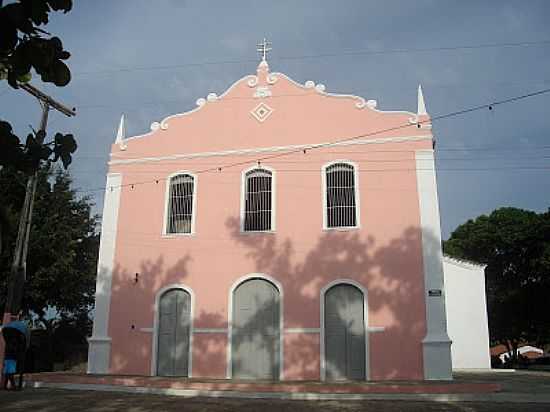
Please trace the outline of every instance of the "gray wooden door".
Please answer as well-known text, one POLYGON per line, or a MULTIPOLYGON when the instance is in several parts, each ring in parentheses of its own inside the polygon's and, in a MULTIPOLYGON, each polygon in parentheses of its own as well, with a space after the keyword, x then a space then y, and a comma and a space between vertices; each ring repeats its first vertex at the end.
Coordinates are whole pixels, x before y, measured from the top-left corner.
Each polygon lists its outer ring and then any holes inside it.
POLYGON ((188 292, 181 289, 171 289, 163 294, 160 299, 159 308, 158 344, 157 355, 157 374, 160 376, 188 376, 189 350, 190 341, 191 303, 191 298, 188 292))
POLYGON ((232 330, 232 374, 234 378, 249 379, 266 379, 275 380, 279 379, 280 361, 280 309, 279 292, 273 284, 263 279, 252 279, 244 282, 235 289, 233 297, 232 330))
POLYGON ((348 284, 340 284, 329 289, 325 295, 325 364, 327 380, 356 380, 365 379, 365 343, 364 302, 363 293, 357 288, 348 284))

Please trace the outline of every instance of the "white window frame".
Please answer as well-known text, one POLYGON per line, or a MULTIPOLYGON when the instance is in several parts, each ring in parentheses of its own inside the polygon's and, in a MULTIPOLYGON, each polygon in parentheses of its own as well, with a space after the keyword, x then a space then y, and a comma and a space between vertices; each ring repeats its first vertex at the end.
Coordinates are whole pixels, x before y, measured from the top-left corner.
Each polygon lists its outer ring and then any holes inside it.
POLYGON ((241 196, 240 219, 240 232, 243 234, 271 233, 275 232, 276 212, 276 174, 273 168, 263 165, 257 165, 241 171, 241 196), (268 170, 271 174, 271 221, 270 230, 252 231, 245 231, 245 217, 246 195, 247 179, 246 174, 255 170, 268 170))
POLYGON ((163 220, 162 237, 170 237, 191 236, 195 234, 196 216, 197 191, 198 179, 196 174, 186 170, 182 170, 173 173, 166 177, 165 198, 165 210, 163 220), (170 190, 172 178, 173 178, 179 175, 190 175, 193 179, 193 202, 192 206, 191 229, 190 233, 168 233, 168 220, 170 204, 170 190))
POLYGON ((361 226, 360 221, 360 203, 359 180, 359 171, 358 166, 355 162, 345 159, 331 161, 323 165, 321 170, 322 198, 322 202, 323 230, 330 230, 343 231, 360 229, 361 226), (350 226, 328 227, 327 191, 327 186, 326 171, 330 166, 341 163, 347 164, 353 167, 354 173, 354 184, 355 206, 355 216, 356 226, 350 226))

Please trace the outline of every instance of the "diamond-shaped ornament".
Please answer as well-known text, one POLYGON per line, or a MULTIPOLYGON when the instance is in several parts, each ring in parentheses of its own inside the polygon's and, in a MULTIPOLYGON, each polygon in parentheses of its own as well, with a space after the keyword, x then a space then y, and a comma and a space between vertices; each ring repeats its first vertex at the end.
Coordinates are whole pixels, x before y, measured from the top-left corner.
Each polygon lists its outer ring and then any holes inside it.
POLYGON ((273 111, 272 107, 271 109, 267 104, 263 103, 258 104, 250 113, 260 122, 264 121, 270 116, 273 111))

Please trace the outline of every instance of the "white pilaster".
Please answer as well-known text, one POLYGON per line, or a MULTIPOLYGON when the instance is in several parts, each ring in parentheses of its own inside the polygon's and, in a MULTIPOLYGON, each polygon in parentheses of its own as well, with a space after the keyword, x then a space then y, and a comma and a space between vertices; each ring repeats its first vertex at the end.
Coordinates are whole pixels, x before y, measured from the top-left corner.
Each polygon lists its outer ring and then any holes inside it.
POLYGON ((102 222, 96 286, 93 332, 89 339, 88 368, 87 372, 93 374, 108 374, 110 356, 111 340, 108 334, 108 327, 111 292, 112 275, 113 271, 119 207, 121 189, 122 175, 114 173, 107 175, 102 222))
POLYGON ((430 149, 416 151, 417 186, 419 201, 421 224, 425 293, 427 334, 423 340, 424 378, 430 380, 452 380, 451 349, 451 342, 447 333, 444 288, 443 261, 441 241, 440 219, 434 157, 434 151, 430 149))

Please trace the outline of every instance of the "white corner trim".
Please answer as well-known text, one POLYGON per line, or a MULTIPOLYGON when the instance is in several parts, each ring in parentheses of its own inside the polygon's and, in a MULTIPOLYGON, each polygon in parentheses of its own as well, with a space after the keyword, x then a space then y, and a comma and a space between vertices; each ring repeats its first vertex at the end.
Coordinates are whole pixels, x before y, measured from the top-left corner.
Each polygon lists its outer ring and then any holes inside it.
POLYGON ((265 147, 261 148, 250 148, 219 151, 188 153, 176 154, 154 157, 126 158, 117 153, 113 153, 112 156, 117 158, 108 162, 109 165, 130 164, 166 161, 184 159, 190 159, 214 157, 244 155, 275 152, 309 149, 320 147, 333 147, 376 144, 397 143, 411 142, 429 140, 433 140, 433 135, 420 135, 396 137, 361 139, 337 142, 331 142, 331 141, 307 144, 265 147))
POLYGON ((229 290, 228 320, 227 341, 228 339, 227 350, 227 368, 226 375, 227 379, 231 379, 233 374, 232 367, 232 332, 233 298, 234 292, 239 285, 250 279, 262 279, 269 282, 275 286, 279 293, 279 320, 280 324, 279 331, 279 380, 284 380, 284 323, 283 314, 284 316, 283 306, 284 298, 282 285, 275 279, 267 274, 259 273, 252 273, 239 278, 234 282, 229 290))
POLYGON ((451 353, 450 349, 451 343, 447 331, 446 318, 444 280, 439 207, 434 157, 434 151, 429 148, 415 151, 417 187, 419 205, 424 276, 424 294, 426 313, 426 335, 423 341, 424 378, 429 380, 436 379, 452 379, 451 353))
POLYGON ((484 264, 475 263, 475 262, 452 257, 448 255, 443 255, 443 261, 454 265, 462 267, 466 269, 483 270, 488 266, 484 264))
POLYGON ((242 234, 265 233, 273 233, 276 229, 276 207, 277 201, 276 184, 277 182, 275 169, 265 165, 261 164, 247 168, 241 172, 241 193, 240 216, 240 231, 242 234), (268 170, 271 174, 271 225, 270 230, 266 231, 245 231, 244 228, 245 215, 246 195, 247 180, 246 176, 250 171, 261 169, 268 170))
POLYGON ((92 335, 89 340, 90 344, 88 354, 88 373, 108 373, 110 358, 110 343, 107 348, 104 343, 110 341, 108 334, 108 327, 109 323, 112 279, 115 262, 116 245, 121 192, 122 174, 118 173, 109 173, 107 175, 104 199, 103 214, 97 272, 95 296, 95 310, 92 335))
POLYGON ((157 376, 157 361, 158 341, 159 319, 159 306, 162 295, 168 291, 174 289, 181 289, 190 294, 191 301, 189 341, 188 366, 188 377, 192 378, 193 356, 193 333, 195 297, 193 290, 187 286, 182 284, 171 284, 162 288, 156 293, 154 305, 154 321, 151 360, 151 376, 157 376))
POLYGON ((367 289, 360 283, 354 280, 346 278, 341 278, 332 281, 323 287, 320 292, 320 328, 321 332, 320 339, 320 374, 321 381, 326 381, 326 369, 325 346, 325 295, 328 290, 334 286, 341 284, 346 284, 356 287, 363 295, 363 311, 364 319, 365 341, 365 380, 370 380, 369 359, 369 348, 368 305, 368 300, 367 289))
POLYGON ((342 159, 340 160, 335 160, 324 164, 321 169, 321 184, 323 223, 323 230, 328 231, 337 230, 335 231, 344 230, 361 229, 360 216, 360 203, 359 180, 359 166, 354 162, 347 159, 342 159), (327 192, 326 169, 332 165, 339 163, 343 163, 353 166, 354 176, 355 214, 356 222, 355 226, 332 227, 328 227, 327 218, 327 192))
POLYGON ((166 237, 193 236, 196 233, 195 228, 196 222, 196 218, 197 210, 196 212, 198 177, 195 173, 185 170, 181 170, 171 174, 166 177, 165 182, 165 195, 164 212, 161 236, 166 237), (170 204, 170 187, 172 178, 179 175, 188 175, 193 177, 193 196, 191 228, 191 232, 187 233, 167 233, 168 228, 167 226, 168 216, 170 204))

